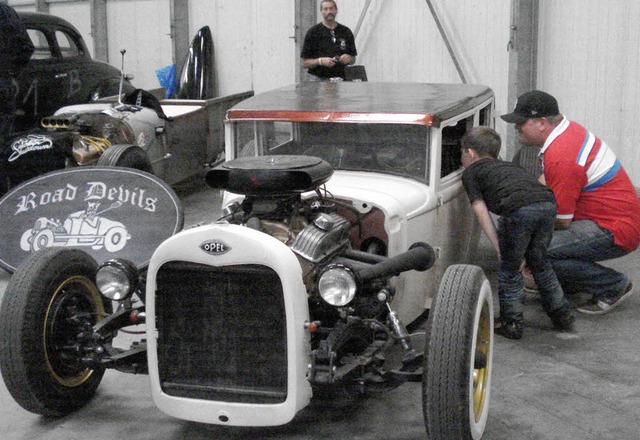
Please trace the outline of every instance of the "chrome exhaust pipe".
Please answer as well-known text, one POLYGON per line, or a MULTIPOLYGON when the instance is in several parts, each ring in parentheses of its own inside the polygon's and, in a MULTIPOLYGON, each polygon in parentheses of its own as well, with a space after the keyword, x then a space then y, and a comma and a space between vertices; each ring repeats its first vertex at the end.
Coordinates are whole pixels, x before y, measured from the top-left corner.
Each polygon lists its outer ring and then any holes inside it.
POLYGON ((41 123, 42 128, 54 129, 68 129, 74 124, 78 117, 76 114, 71 116, 51 116, 42 118, 41 123))

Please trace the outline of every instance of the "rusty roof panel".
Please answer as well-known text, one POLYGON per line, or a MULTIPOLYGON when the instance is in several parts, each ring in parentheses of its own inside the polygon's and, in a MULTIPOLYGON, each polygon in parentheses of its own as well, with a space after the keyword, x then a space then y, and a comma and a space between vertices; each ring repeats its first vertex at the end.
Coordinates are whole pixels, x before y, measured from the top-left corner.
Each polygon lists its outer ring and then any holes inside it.
POLYGON ((372 123, 407 123, 438 126, 440 122, 471 109, 493 97, 493 92, 488 87, 480 85, 451 84, 354 82, 306 82, 277 89, 259 94, 236 105, 227 114, 227 120, 265 120, 372 123))

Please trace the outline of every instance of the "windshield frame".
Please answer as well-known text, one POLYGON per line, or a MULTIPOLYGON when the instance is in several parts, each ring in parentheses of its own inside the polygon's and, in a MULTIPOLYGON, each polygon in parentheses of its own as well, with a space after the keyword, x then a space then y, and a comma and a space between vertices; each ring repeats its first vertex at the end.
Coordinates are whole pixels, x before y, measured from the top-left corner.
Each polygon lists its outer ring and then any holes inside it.
POLYGON ((324 159, 337 171, 342 170, 389 174, 412 179, 428 184, 430 171, 431 127, 419 124, 337 122, 333 121, 294 121, 262 119, 258 120, 243 120, 231 122, 231 151, 234 158, 253 156, 289 154, 315 156, 324 159))

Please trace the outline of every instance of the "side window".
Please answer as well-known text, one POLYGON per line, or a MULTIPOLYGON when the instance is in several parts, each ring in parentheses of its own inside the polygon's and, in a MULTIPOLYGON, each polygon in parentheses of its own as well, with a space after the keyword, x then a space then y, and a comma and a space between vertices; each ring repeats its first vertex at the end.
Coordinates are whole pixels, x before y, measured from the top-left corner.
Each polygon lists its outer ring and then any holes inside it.
POLYGON ((62 58, 68 58, 77 57, 80 53, 80 49, 76 43, 70 35, 60 30, 56 30, 55 35, 56 40, 61 52, 62 58))
POLYGON ((444 177, 459 169, 462 165, 461 160, 461 146, 460 142, 462 137, 466 132, 469 129, 473 127, 473 115, 458 121, 453 125, 442 128, 441 173, 441 177, 444 177))
POLYGON ((30 38, 34 47, 34 51, 31 58, 33 60, 40 60, 49 59, 53 58, 53 53, 44 33, 42 31, 35 29, 28 29, 27 31, 30 38))
POLYGON ((484 126, 491 126, 491 115, 492 117, 491 109, 491 105, 487 105, 487 106, 481 109, 479 113, 479 125, 484 126))

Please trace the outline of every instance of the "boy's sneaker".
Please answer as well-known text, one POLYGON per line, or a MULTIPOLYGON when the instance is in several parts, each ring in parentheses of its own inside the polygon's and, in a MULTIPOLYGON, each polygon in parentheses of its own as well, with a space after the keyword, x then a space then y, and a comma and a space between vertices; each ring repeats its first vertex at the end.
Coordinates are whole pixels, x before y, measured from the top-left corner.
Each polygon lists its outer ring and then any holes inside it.
POLYGON ((574 325, 576 319, 574 315, 570 312, 565 313, 550 317, 553 324, 556 329, 563 331, 571 332, 575 330, 574 325))
POLYGON ((495 320, 494 333, 495 333, 510 339, 521 339, 523 336, 523 322, 520 320, 509 320, 502 318, 500 318, 495 320))
POLYGON ((576 308, 577 311, 586 314, 597 315, 604 314, 608 312, 618 305, 625 299, 635 292, 633 290, 633 285, 630 281, 624 290, 613 296, 600 299, 593 299, 587 303, 576 308))

